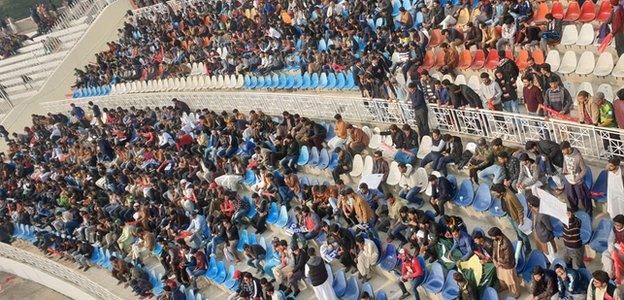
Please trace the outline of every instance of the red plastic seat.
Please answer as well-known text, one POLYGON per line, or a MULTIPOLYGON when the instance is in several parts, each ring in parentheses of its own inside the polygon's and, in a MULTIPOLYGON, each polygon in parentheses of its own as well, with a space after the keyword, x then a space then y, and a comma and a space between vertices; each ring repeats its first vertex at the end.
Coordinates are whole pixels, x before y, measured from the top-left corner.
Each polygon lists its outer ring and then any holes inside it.
POLYGON ((596 16, 596 6, 593 1, 584 1, 584 2, 581 8, 581 12, 578 21, 585 23, 590 22, 594 20, 596 16))
POLYGON ((596 20, 603 22, 606 22, 610 17, 612 13, 612 6, 609 0, 602 0, 596 18, 596 20))
POLYGON ((568 3, 568 7, 564 18, 563 21, 570 22, 575 21, 579 18, 580 14, 580 7, 577 1, 572 1, 568 3))
POLYGON ((511 50, 505 50, 505 57, 510 60, 514 60, 513 53, 511 50))
POLYGON ((518 55, 515 60, 518 67, 521 71, 525 70, 528 66, 528 63, 529 53, 527 50, 523 49, 518 53, 518 55))
POLYGON ((546 2, 541 2, 543 3, 540 3, 536 11, 534 12, 533 21, 538 22, 544 21, 546 20, 545 16, 549 13, 549 8, 546 2))
POLYGON ((431 37, 430 37, 428 46, 432 48, 436 47, 442 43, 444 42, 444 37, 443 37, 440 29, 434 29, 431 33, 431 37))
POLYGON ((498 66, 500 59, 498 52, 494 49, 491 49, 488 54, 485 64, 485 68, 489 70, 493 70, 498 66))
POLYGON ((551 13, 554 18, 558 20, 562 20, 564 17, 565 16, 564 9, 563 5, 558 1, 553 2, 551 12, 551 13))
POLYGON ((462 70, 469 69, 472 63, 472 57, 471 53, 467 48, 460 53, 458 68, 462 70))
POLYGON ((422 67, 427 70, 432 68, 433 67, 435 63, 435 59, 434 54, 432 50, 427 50, 424 56, 423 61, 422 67))
POLYGON ((441 49, 437 51, 435 55, 435 66, 434 64, 433 68, 439 69, 445 65, 445 54, 443 50, 441 49))
POLYGON ((475 52, 475 53, 473 61, 470 67, 473 70, 479 70, 483 68, 485 64, 485 52, 484 54, 483 50, 480 49, 475 52))

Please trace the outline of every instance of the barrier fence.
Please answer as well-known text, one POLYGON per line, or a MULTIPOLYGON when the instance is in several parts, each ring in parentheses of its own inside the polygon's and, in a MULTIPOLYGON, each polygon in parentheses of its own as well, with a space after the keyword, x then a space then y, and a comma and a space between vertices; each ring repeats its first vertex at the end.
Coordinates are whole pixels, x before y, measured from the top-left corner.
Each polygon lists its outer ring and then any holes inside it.
MULTIPOLYGON (((340 96, 275 93, 259 93, 235 91, 221 91, 219 92, 180 92, 124 94, 48 102, 40 104, 45 111, 56 112, 68 112, 70 103, 85 106, 88 101, 93 101, 102 107, 151 107, 172 105, 171 99, 176 98, 187 103, 193 109, 205 108, 217 111, 237 109, 242 110, 259 110, 270 115, 280 115, 284 110, 315 119, 332 121, 335 114, 340 113, 345 120, 355 123, 370 124, 380 126, 405 123, 415 126, 413 111, 410 104, 383 100, 340 96)), ((458 109, 429 105, 429 121, 431 128, 438 128, 443 132, 474 137, 501 138, 507 143, 523 146, 529 140, 549 139, 558 142, 567 140, 585 156, 604 159, 613 156, 624 156, 624 143, 620 136, 624 131, 618 129, 604 128, 541 117, 486 110, 466 109, 458 109)))
POLYGON ((35 268, 40 271, 66 282, 73 284, 87 294, 91 295, 97 299, 104 299, 117 300, 121 299, 98 284, 88 279, 82 275, 45 257, 40 256, 18 248, 2 243, 0 243, 0 256, 35 268))
POLYGON ((91 24, 103 9, 109 4, 113 2, 113 0, 83 0, 73 4, 72 6, 67 7, 58 15, 54 25, 52 27, 52 32, 68 28, 77 25, 75 21, 80 19, 86 17, 83 22, 87 24, 91 24))

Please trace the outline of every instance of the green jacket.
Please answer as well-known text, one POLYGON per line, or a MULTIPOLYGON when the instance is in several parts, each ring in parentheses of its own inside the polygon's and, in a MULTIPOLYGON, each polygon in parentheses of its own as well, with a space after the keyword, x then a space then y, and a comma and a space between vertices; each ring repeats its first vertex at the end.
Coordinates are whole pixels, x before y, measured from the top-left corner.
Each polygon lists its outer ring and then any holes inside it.
POLYGON ((603 127, 616 127, 616 126, 613 109, 613 104, 608 101, 603 101, 603 104, 599 107, 599 111, 598 126, 603 127))

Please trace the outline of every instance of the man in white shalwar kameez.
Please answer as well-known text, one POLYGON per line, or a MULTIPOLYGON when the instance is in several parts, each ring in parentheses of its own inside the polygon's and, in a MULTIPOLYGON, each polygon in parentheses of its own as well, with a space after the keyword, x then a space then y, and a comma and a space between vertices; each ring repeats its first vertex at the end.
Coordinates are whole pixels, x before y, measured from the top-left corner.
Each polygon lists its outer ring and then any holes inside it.
POLYGON ((338 299, 335 294, 333 288, 333 274, 330 266, 324 262, 322 258, 315 255, 315 248, 309 248, 308 253, 310 257, 304 268, 305 276, 312 284, 315 295, 318 300, 336 300, 338 299))
POLYGON ((607 165, 608 174, 607 187, 607 212, 612 218, 620 214, 624 214, 624 180, 622 168, 620 165, 620 158, 611 158, 607 165))

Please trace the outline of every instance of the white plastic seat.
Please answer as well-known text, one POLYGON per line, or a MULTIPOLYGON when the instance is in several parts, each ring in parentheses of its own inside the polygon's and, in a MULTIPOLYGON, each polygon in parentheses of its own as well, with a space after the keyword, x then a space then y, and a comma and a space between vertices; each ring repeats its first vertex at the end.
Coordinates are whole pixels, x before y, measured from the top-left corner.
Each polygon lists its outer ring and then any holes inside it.
POLYGON ((197 89, 200 90, 206 88, 206 80, 205 82, 206 76, 201 75, 199 76, 198 77, 198 84, 197 89))
POLYGON ((567 51, 562 57, 560 65, 558 69, 558 72, 562 74, 569 74, 575 71, 575 70, 577 66, 577 58, 575 52, 571 51, 567 51))
POLYGON ((373 157, 369 155, 364 158, 364 162, 361 176, 366 176, 372 174, 373 168, 373 157))
POLYGON ((592 84, 586 81, 579 84, 577 90, 577 94, 581 91, 585 91, 589 93, 592 97, 594 94, 592 84))
POLYGON ((474 154, 476 150, 477 146, 475 143, 471 142, 470 142, 466 144, 465 149, 466 150, 467 150, 474 154))
POLYGON ((150 81, 147 81, 146 87, 144 91, 145 92, 153 92, 154 88, 154 84, 152 80, 148 80, 150 81))
POLYGON ((480 89, 480 80, 476 75, 472 75, 469 79, 467 85, 471 88, 476 92, 478 93, 480 89))
POLYGON ((160 91, 164 91, 165 89, 164 84, 162 79, 158 79, 156 83, 157 87, 156 90, 160 92, 160 91))
POLYGON ((244 79, 244 75, 238 75, 237 78, 237 80, 235 88, 239 89, 243 88, 245 84, 244 79))
POLYGON ((138 83, 135 81, 134 80, 131 84, 131 92, 133 93, 137 93, 139 89, 138 83))
POLYGON ((167 81, 168 86, 167 90, 169 91, 174 90, 177 88, 176 82, 174 78, 169 78, 167 81))
POLYGON ((237 84, 236 77, 234 74, 231 74, 229 77, 229 83, 228 87, 229 89, 233 89, 235 88, 237 84))
POLYGON ((609 101, 609 102, 613 102, 613 101, 615 97, 612 86, 609 84, 602 84, 597 88, 596 92, 601 92, 605 95, 605 99, 609 101))
POLYGON ((223 75, 219 75, 217 78, 218 82, 217 80, 217 89, 220 89, 225 88, 225 83, 223 75))
POLYGON ((118 92, 118 86, 119 85, 115 84, 111 86, 111 90, 110 94, 113 95, 117 94, 118 92))
POLYGON ((423 136, 420 143, 420 147, 418 149, 417 158, 422 159, 428 154, 431 152, 432 142, 432 140, 430 136, 423 136))
POLYGON ((623 78, 624 76, 624 54, 622 54, 619 58, 614 68, 611 73, 614 77, 621 78, 623 78))
POLYGON ((198 69, 199 73, 198 75, 205 75, 205 66, 203 62, 200 62, 198 65, 198 69))
POLYGON ((572 25, 568 25, 564 26, 560 43, 560 45, 566 46, 573 45, 578 41, 579 35, 578 30, 575 24, 570 24, 572 25))
POLYGON ((455 79, 455 80, 454 84, 458 85, 462 84, 466 84, 466 79, 464 75, 463 74, 459 74, 455 79))
POLYGON ((364 162, 362 156, 359 154, 357 154, 353 157, 352 162, 352 169, 350 173, 350 176, 355 177, 361 176, 364 165, 364 162))
POLYGON ((547 56, 544 62, 549 64, 552 72, 556 72, 559 69, 561 62, 559 51, 555 50, 550 50, 547 55, 547 56))
POLYGON ((400 181, 401 177, 401 175, 400 171, 398 167, 398 162, 394 161, 390 163, 388 176, 385 182, 389 185, 393 186, 397 185, 400 181))
POLYGON ((231 84, 230 77, 228 76, 224 76, 226 77, 220 76, 220 78, 223 78, 223 83, 222 88, 227 89, 228 87, 229 89, 231 84))
MULTIPOLYGON (((576 87, 574 83, 570 81, 564 81, 563 84, 563 86, 567 89, 571 96, 576 96, 577 92, 576 87)), ((576 103, 576 101, 572 101, 575 103, 576 103)))
POLYGON ((595 32, 593 27, 591 23, 586 23, 581 27, 576 44, 578 46, 588 46, 594 43, 595 37, 595 32))
POLYGON ((575 71, 576 75, 587 75, 591 74, 594 70, 595 66, 595 57, 593 53, 589 51, 584 51, 581 55, 579 59, 579 62, 575 71))
POLYGON ((417 187, 421 187, 421 191, 425 189, 428 184, 428 175, 426 169, 422 167, 416 169, 414 180, 415 186, 417 187))
POLYGON ((451 75, 449 74, 447 74, 443 76, 442 77, 441 81, 446 80, 450 80, 448 81, 452 82, 454 81, 451 75))
POLYGON ((362 126, 361 130, 369 137, 370 140, 371 136, 372 138, 373 132, 368 126, 362 126))
POLYGON ((606 51, 605 51, 598 57, 593 73, 596 76, 605 76, 610 75, 614 67, 614 63, 612 54, 610 52, 606 51))
POLYGON ((192 80, 192 89, 195 90, 199 89, 199 80, 198 76, 193 76, 191 82, 192 80))
POLYGON ((213 75, 213 76, 210 77, 210 83, 209 88, 212 89, 217 89, 218 84, 217 77, 213 75))

